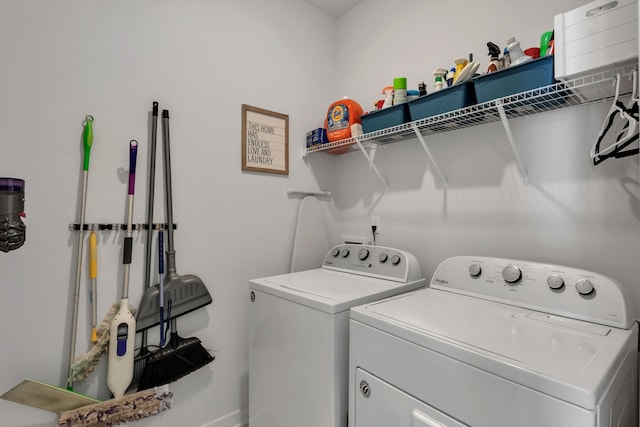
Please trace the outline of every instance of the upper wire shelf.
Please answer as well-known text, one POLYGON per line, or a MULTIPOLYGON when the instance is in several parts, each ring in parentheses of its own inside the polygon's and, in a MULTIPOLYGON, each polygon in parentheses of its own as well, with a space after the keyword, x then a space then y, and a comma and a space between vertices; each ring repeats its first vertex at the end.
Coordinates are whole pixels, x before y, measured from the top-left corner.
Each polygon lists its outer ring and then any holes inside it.
MULTIPOLYGON (((508 119, 521 117, 609 99, 615 96, 615 78, 618 73, 621 79, 619 96, 631 94, 633 84, 632 79, 633 71, 637 69, 636 63, 619 67, 582 77, 519 93, 478 104, 361 135, 356 139, 366 148, 372 144, 383 144, 392 143, 416 137, 416 129, 423 135, 436 134, 501 121, 499 108, 503 108, 508 119)), ((340 148, 348 148, 348 152, 360 149, 355 137, 303 148, 303 155, 340 148)))

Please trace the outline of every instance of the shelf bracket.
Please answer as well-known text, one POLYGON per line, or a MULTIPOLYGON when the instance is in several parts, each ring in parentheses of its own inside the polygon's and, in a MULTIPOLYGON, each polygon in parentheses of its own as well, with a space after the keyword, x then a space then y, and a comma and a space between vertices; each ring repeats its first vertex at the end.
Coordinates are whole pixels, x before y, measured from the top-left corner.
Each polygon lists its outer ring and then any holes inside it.
POLYGON ((519 170, 522 180, 523 185, 528 185, 528 176, 521 159, 516 148, 508 119, 505 112, 503 104, 501 100, 496 100, 496 107, 499 113, 503 126, 512 149, 513 154, 519 170))
POLYGON ((373 162, 373 158, 367 152, 362 144, 360 140, 360 137, 356 137, 354 138, 358 146, 358 147, 369 163, 370 169, 372 168, 384 186, 385 187, 385 191, 389 191, 389 187, 385 179, 384 179, 379 171, 373 162))
POLYGON ((419 130, 418 126, 414 123, 412 127, 414 131, 416 136, 420 142, 428 157, 433 167, 441 181, 443 186, 443 190, 447 191, 448 183, 446 177, 442 173, 425 141, 423 136, 419 130))

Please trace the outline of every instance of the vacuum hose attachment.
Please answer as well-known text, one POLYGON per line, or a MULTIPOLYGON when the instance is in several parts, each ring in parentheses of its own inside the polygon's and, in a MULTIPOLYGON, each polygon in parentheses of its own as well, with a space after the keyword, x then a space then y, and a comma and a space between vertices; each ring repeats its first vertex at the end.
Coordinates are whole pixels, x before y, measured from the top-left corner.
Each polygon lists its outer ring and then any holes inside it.
POLYGON ((0 251, 7 252, 17 249, 24 245, 26 231, 26 227, 21 218, 25 216, 24 209, 24 196, 25 180, 14 178, 0 178, 0 251))

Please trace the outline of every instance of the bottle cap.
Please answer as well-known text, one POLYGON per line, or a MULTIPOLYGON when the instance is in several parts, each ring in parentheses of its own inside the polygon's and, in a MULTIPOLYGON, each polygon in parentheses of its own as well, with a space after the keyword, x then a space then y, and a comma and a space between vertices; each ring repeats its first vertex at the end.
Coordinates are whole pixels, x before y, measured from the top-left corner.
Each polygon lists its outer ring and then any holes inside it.
POLYGON ((407 87, 407 78, 405 77, 401 77, 397 78, 394 78, 393 88, 396 89, 406 89, 407 87))

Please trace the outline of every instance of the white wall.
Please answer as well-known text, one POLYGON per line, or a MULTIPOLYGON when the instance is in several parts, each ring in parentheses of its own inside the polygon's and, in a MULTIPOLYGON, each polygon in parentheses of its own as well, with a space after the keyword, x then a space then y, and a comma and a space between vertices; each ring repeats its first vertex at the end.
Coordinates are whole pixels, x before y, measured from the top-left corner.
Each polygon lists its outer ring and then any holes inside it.
MULTIPOLYGON (((297 156, 307 130, 321 125, 327 106, 339 96, 350 95, 367 109, 393 77, 405 74, 414 88, 419 80, 431 81, 432 70, 470 52, 486 66, 486 40, 503 45, 513 35, 525 45, 536 45, 539 34, 551 27, 553 15, 583 4, 583 0, 527 2, 466 2, 460 5, 409 0, 395 1, 365 0, 337 22, 297 0, 123 1, 12 1, 3 2, 0 17, 0 48, 3 64, 0 85, 0 175, 26 179, 27 242, 23 248, 0 256, 5 295, 0 300, 0 317, 5 345, 0 346, 0 392, 28 377, 63 385, 66 368, 71 296, 74 283, 76 235, 66 229, 78 217, 82 120, 87 113, 96 116, 87 216, 89 222, 124 221, 126 192, 127 144, 134 137, 141 142, 134 221, 145 220, 147 120, 152 100, 171 111, 174 208, 178 273, 200 275, 215 299, 213 305, 178 320, 182 336, 196 336, 216 354, 216 362, 172 385, 175 397, 172 411, 135 425, 233 426, 246 421, 248 360, 247 343, 248 279, 288 270, 298 198, 286 198, 286 187, 331 189, 335 227, 334 244, 342 234, 368 235, 370 214, 382 217, 378 244, 405 248, 417 256, 427 277, 444 257, 464 253, 534 259, 592 269, 616 278, 629 290, 640 313, 640 296, 634 268, 640 252, 638 157, 590 166, 588 152, 608 105, 587 106, 516 120, 511 124, 531 180, 523 187, 503 130, 497 123, 429 138, 432 149, 450 184, 445 193, 416 139, 379 148, 375 160, 392 189, 386 194, 361 155, 311 155, 303 161, 297 156), (242 102, 290 115, 290 176, 240 172, 240 106, 242 102)), ((100 233, 99 301, 102 314, 120 295, 122 234, 100 233)), ((56 420, 52 414, 0 400, 4 425, 42 427, 56 420)), ((137 301, 142 293, 143 234, 137 234, 131 284, 131 301, 137 301)), ((96 377, 78 390, 106 397, 103 362, 96 377)), ((86 348, 88 317, 83 283, 78 349, 86 348)), ((160 176, 156 188, 156 222, 163 219, 160 176)))
MULTIPOLYGON (((428 278, 445 257, 466 254, 507 257, 568 265, 600 272, 621 282, 630 293, 640 318, 640 291, 636 269, 640 254, 640 193, 638 156, 609 160, 593 167, 588 155, 610 105, 606 102, 513 120, 511 124, 517 146, 529 175, 529 185, 523 185, 503 128, 497 123, 426 137, 432 152, 450 185, 445 192, 420 144, 414 139, 379 147, 374 161, 390 185, 390 191, 386 192, 362 155, 355 152, 336 157, 338 187, 334 205, 339 234, 370 236, 370 215, 380 215, 378 244, 405 248, 417 256, 428 278)), ((464 2, 457 7, 451 3, 437 5, 418 0, 394 1, 394 12, 390 13, 387 1, 367 0, 339 20, 338 32, 343 42, 336 65, 342 72, 339 89, 361 103, 366 110, 380 97, 379 90, 391 84, 394 77, 407 76, 410 88, 417 88, 418 81, 433 82, 432 70, 441 66, 451 67, 454 57, 473 53, 483 72, 487 68, 486 41, 492 41, 504 47, 508 38, 515 35, 524 48, 537 45, 541 33, 552 28, 554 15, 582 5, 584 0, 525 2, 464 2)))
MULTIPOLYGON (((178 331, 185 337, 197 336, 216 356, 214 363, 174 384, 174 407, 159 418, 141 421, 137 425, 231 426, 246 421, 248 402, 248 279, 288 271, 299 198, 287 198, 286 188, 317 189, 311 170, 298 157, 307 130, 319 126, 327 105, 332 101, 334 49, 330 42, 336 22, 300 0, 131 1, 62 1, 4 1, 0 7, 0 50, 3 64, 0 81, 0 175, 26 179, 27 242, 21 249, 0 255, 4 294, 0 301, 0 321, 4 343, 0 348, 0 390, 1 394, 27 377, 63 386, 67 360, 72 292, 75 278, 76 236, 67 226, 79 218, 82 120, 89 113, 95 117, 86 222, 124 222, 129 139, 140 141, 134 222, 145 222, 149 133, 148 122, 152 101, 159 101, 161 109, 170 109, 174 200, 176 260, 178 274, 198 274, 214 298, 213 305, 178 319, 178 331), (290 115, 290 176, 241 172, 241 103, 290 115)), ((122 234, 104 232, 99 234, 99 318, 120 296, 122 234)), ((0 400, 3 426, 49 426, 57 419, 53 414, 0 400)), ((136 233, 131 276, 130 300, 137 306, 143 288, 144 233, 136 233)), ((82 283, 77 352, 88 349, 87 281, 82 283)), ((95 376, 77 390, 106 399, 104 360, 95 376)), ((158 153, 155 222, 164 219, 161 157, 158 153)), ((315 167, 333 168, 329 161, 319 159, 315 167)), ((149 340, 158 343, 155 330, 149 340)))

